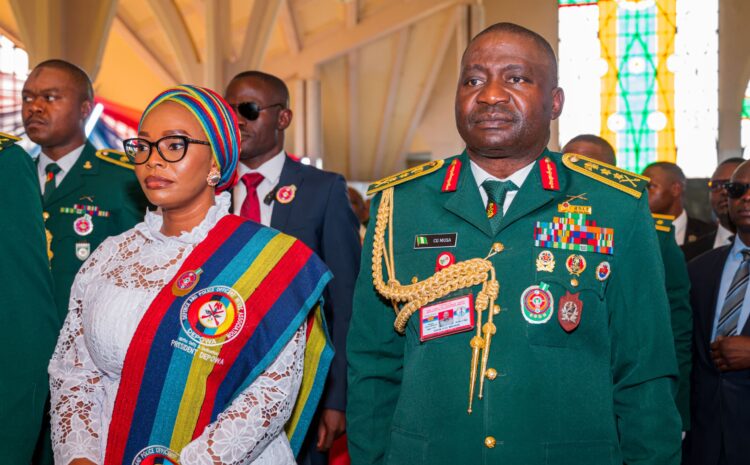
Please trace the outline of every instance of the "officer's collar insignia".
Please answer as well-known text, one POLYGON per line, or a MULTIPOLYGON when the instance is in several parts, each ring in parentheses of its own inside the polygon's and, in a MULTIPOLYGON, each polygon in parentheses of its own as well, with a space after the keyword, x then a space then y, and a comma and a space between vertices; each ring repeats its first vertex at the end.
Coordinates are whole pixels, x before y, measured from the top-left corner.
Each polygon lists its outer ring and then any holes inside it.
POLYGON ((434 160, 400 172, 382 179, 370 185, 366 193, 369 196, 393 186, 404 183, 408 181, 433 172, 441 168, 444 164, 444 160, 434 160))
POLYGON ((571 153, 565 153, 563 156, 563 164, 570 169, 622 191, 636 198, 640 198, 650 179, 636 174, 579 154, 571 153))
POLYGON ((460 173, 461 167, 461 162, 459 158, 455 158, 450 164, 447 170, 442 187, 442 192, 452 192, 456 191, 457 187, 458 179, 460 173))
POLYGON ((15 144, 22 139, 18 137, 10 134, 0 132, 0 151, 15 144))
POLYGON ((104 161, 126 168, 130 169, 134 169, 134 166, 125 153, 110 149, 101 149, 96 152, 96 157, 104 161))
POLYGON ((92 165, 90 161, 88 160, 84 163, 83 168, 83 169, 88 170, 92 169, 92 165))
POLYGON ((671 215, 652 214, 655 224, 655 228, 657 231, 668 232, 672 231, 672 223, 676 217, 671 215))
POLYGON ((559 191, 560 187, 556 164, 548 157, 546 156, 539 160, 540 173, 543 187, 546 190, 559 191))

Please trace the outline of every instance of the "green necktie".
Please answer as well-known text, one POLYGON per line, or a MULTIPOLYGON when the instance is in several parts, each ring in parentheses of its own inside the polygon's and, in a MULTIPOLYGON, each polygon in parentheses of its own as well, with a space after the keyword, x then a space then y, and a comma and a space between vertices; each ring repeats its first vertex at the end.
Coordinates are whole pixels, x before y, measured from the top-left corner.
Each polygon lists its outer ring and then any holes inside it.
POLYGON ((500 224, 503 217, 503 208, 507 192, 518 190, 518 187, 511 181, 500 181, 487 179, 481 184, 488 196, 487 210, 487 214, 492 230, 493 234, 497 234, 500 228, 500 224))
POLYGON ((44 186, 43 201, 47 202, 56 188, 56 174, 60 172, 61 168, 54 162, 49 164, 45 167, 46 177, 45 185, 44 186))

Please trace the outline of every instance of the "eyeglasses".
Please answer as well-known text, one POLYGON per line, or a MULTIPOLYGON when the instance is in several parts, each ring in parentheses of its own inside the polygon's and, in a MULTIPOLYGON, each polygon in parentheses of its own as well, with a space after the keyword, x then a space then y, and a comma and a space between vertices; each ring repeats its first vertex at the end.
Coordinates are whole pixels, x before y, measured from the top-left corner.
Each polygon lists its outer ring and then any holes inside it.
POLYGON ((730 182, 725 183, 725 188, 727 192, 729 197, 733 199, 738 199, 742 197, 750 188, 750 184, 746 183, 730 182))
POLYGON ((164 161, 171 163, 176 163, 183 159, 190 143, 211 146, 210 142, 193 139, 186 136, 177 135, 166 136, 154 142, 141 138, 133 138, 124 140, 123 143, 124 150, 127 156, 133 164, 138 165, 145 164, 149 159, 152 152, 152 148, 156 147, 159 154, 164 161))
POLYGON ((724 189, 729 180, 725 179, 717 179, 715 180, 709 180, 707 183, 709 190, 713 192, 717 192, 724 189))
POLYGON ((272 104, 265 107, 260 107, 259 103, 253 102, 243 102, 236 105, 236 110, 239 115, 248 120, 253 121, 257 120, 260 115, 261 111, 274 107, 279 107, 285 110, 285 105, 281 103, 272 104))

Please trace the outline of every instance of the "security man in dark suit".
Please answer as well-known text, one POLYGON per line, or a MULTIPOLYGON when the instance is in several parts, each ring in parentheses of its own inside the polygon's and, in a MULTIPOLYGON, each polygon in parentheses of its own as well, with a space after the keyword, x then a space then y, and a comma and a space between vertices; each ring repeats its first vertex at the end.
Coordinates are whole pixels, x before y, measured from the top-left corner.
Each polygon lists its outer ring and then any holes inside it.
MULTIPOLYGON (((97 151, 85 138, 85 124, 93 109, 93 89, 90 79, 84 71, 69 62, 55 59, 42 62, 33 69, 25 83, 22 92, 22 115, 24 127, 29 138, 42 147, 37 162, 37 173, 43 197, 43 216, 48 235, 55 299, 60 321, 64 320, 67 314, 70 289, 75 276, 82 264, 103 240, 131 228, 143 218, 147 204, 130 164, 124 154, 106 150, 97 151)), ((48 438, 34 461, 38 464, 52 464, 52 456, 48 438)))
POLYGON ((233 207, 235 213, 279 230, 300 239, 322 258, 335 276, 325 290, 324 311, 335 352, 321 404, 298 458, 299 464, 327 464, 326 454, 334 439, 345 432, 346 382, 346 339, 352 308, 353 289, 359 267, 361 250, 359 235, 359 223, 349 203, 346 182, 342 176, 305 165, 289 156, 284 150, 284 131, 292 121, 292 112, 288 107, 289 93, 286 85, 277 77, 257 71, 246 71, 235 76, 226 88, 225 97, 237 114, 242 140, 239 170, 240 181, 233 191, 233 207))
POLYGON ((0 363, 0 442, 1 463, 26 465, 30 463, 43 419, 45 400, 49 389, 47 369, 61 324, 54 302, 39 188, 33 161, 23 149, 15 144, 19 138, 0 133, 0 184, 3 189, 3 219, 0 223, 0 319, 5 323, 3 359, 0 363))
POLYGON ((726 187, 729 198, 729 214, 737 229, 733 243, 707 252, 689 263, 689 272, 692 284, 691 301, 695 317, 694 330, 694 354, 692 408, 692 438, 689 464, 698 465, 746 465, 750 457, 750 365, 750 326, 747 322, 750 311, 750 300, 748 296, 748 277, 750 273, 750 162, 744 162, 735 171, 726 187))

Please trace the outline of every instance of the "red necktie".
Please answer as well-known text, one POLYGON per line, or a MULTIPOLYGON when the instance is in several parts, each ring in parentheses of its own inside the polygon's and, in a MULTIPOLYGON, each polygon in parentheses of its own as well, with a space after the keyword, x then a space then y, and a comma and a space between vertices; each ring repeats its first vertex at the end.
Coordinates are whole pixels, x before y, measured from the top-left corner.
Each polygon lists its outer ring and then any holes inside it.
POLYGON ((257 186, 261 183, 264 178, 262 174, 258 173, 247 173, 240 178, 246 187, 247 193, 246 197, 240 209, 240 216, 251 220, 260 223, 260 204, 257 192, 257 186))

